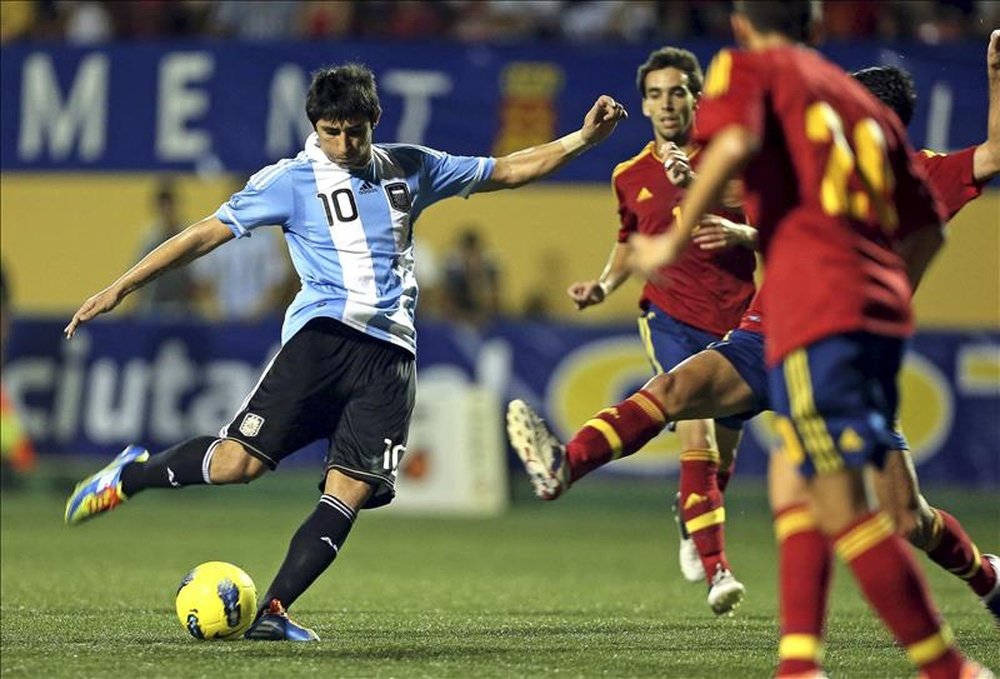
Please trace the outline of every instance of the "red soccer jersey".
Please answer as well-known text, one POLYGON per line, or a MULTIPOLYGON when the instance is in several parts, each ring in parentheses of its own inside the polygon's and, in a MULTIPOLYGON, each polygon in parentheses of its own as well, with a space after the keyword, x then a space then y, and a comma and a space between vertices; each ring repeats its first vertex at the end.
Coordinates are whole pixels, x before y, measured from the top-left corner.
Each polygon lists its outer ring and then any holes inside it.
POLYGON ((953 153, 942 154, 927 150, 920 151, 913 156, 914 163, 923 169, 929 183, 935 189, 945 211, 945 219, 949 220, 969 202, 981 194, 986 181, 979 182, 974 178, 973 157, 977 147, 973 146, 953 153))
POLYGON ((791 351, 835 334, 859 331, 900 338, 912 333, 911 291, 903 261, 892 248, 893 240, 927 224, 940 223, 939 206, 910 160, 911 152, 899 121, 855 80, 813 51, 799 47, 782 47, 755 52, 721 51, 710 68, 698 114, 697 138, 703 142, 734 123, 752 131, 761 141, 760 150, 745 168, 746 212, 755 216, 769 281, 761 304, 767 319, 767 362, 776 365, 791 351))
MULTIPOLYGON (((913 154, 913 162, 925 170, 928 181, 937 194, 949 220, 963 208, 967 203, 981 195, 985 182, 976 181, 973 172, 973 155, 976 147, 970 147, 963 150, 947 154, 940 154, 925 150, 913 154)), ((739 329, 759 333, 764 333, 761 297, 766 286, 762 285, 751 301, 740 321, 739 329)))
MULTIPOLYGON (((738 247, 707 251, 691 245, 676 263, 663 268, 644 285, 641 306, 652 303, 679 321, 720 336, 736 325, 755 289, 753 278, 755 258, 749 249, 738 247)), ((661 160, 654 151, 654 142, 650 142, 637 156, 618 165, 613 172, 612 183, 617 200, 620 219, 619 242, 625 242, 632 233, 655 234, 665 232, 674 222, 674 210, 683 199, 684 190, 671 184, 667 178, 661 160)), ((740 211, 722 209, 714 212, 728 219, 742 223, 745 219, 740 211)), ((690 160, 695 168, 700 154, 695 153, 690 160)))
POLYGON ((750 302, 739 323, 738 329, 760 334, 764 334, 764 326, 762 304, 762 293, 765 288, 763 283, 750 302))

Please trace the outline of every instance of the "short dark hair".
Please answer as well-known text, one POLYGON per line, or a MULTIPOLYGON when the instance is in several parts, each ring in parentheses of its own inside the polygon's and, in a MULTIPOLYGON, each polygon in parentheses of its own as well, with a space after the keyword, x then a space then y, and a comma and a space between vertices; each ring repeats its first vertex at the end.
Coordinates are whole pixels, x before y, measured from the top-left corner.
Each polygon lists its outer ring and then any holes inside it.
POLYGON ((895 112, 905 126, 908 126, 913 116, 917 95, 913 78, 906 70, 896 66, 879 66, 862 69, 850 75, 862 84, 876 97, 895 112))
POLYGON ((699 96, 702 90, 703 80, 702 70, 696 56, 691 52, 685 49, 673 47, 664 47, 651 53, 645 62, 637 69, 637 86, 641 96, 645 99, 645 77, 652 71, 670 67, 676 68, 688 75, 688 87, 694 96, 699 96))
POLYGON ((321 69, 313 73, 312 80, 306 99, 306 113, 314 127, 319 120, 344 121, 361 118, 369 120, 373 125, 378 121, 381 111, 374 74, 368 67, 357 63, 350 63, 321 69))
POLYGON ((777 32, 797 42, 808 42, 811 36, 811 29, 814 21, 818 18, 820 7, 818 0, 735 0, 734 11, 745 16, 756 29, 763 33, 777 32))

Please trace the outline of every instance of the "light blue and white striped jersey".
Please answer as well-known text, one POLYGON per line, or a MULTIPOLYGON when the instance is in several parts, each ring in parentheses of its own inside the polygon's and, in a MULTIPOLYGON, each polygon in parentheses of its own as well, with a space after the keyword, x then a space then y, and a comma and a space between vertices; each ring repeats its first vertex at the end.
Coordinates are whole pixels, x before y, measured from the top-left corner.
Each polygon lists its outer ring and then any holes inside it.
POLYGON ((249 236, 255 227, 281 225, 303 287, 286 312, 281 339, 285 342, 314 317, 331 317, 373 337, 392 343, 415 353, 414 314, 418 290, 414 273, 412 226, 423 210, 439 200, 456 195, 466 197, 493 173, 494 158, 455 156, 421 146, 401 144, 373 144, 373 160, 366 169, 347 170, 329 160, 319 147, 315 132, 308 138, 303 152, 261 170, 215 214, 238 237, 249 236))

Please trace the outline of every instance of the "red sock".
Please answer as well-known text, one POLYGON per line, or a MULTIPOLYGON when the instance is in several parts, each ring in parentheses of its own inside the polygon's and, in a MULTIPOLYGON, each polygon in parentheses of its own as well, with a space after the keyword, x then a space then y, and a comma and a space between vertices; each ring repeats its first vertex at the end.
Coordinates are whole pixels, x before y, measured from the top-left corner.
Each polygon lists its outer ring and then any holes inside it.
POLYGON ((645 390, 639 390, 623 402, 600 411, 579 430, 566 445, 566 452, 572 478, 574 482, 588 473, 612 460, 633 454, 659 433, 667 422, 663 407, 651 393, 645 390))
POLYGON ((716 479, 718 469, 719 453, 714 450, 685 450, 680 457, 680 507, 685 526, 697 549, 709 584, 719 566, 729 569, 724 552, 724 533, 725 511, 716 479))
POLYGON ((735 465, 735 459, 724 469, 720 467, 716 473, 716 481, 720 492, 724 494, 733 473, 735 465))
POLYGON ((849 566, 867 599, 913 663, 927 679, 959 677, 963 658, 954 647, 950 630, 941 620, 931 600, 921 573, 904 541, 895 534, 891 520, 883 513, 866 513, 834 537, 834 546, 839 557, 849 566))
POLYGON ((822 642, 827 600, 831 575, 832 554, 828 540, 819 530, 806 504, 794 504, 775 513, 774 525, 779 554, 779 597, 780 633, 778 677, 791 676, 818 671, 822 663, 823 647, 822 642))
POLYGON ((973 591, 981 597, 992 591, 997 581, 997 574, 988 560, 984 559, 976 545, 965 532, 958 520, 948 513, 938 509, 932 509, 935 515, 931 539, 923 549, 932 561, 967 582, 973 591))

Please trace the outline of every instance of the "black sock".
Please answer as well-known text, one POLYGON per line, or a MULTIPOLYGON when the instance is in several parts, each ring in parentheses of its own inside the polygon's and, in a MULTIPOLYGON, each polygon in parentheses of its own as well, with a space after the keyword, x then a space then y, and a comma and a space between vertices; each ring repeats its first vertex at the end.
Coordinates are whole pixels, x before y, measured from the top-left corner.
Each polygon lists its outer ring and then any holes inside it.
POLYGON ((190 439, 150 458, 144 463, 134 462, 127 465, 122 469, 121 476, 122 490, 127 497, 147 488, 158 487, 162 488, 209 484, 208 471, 215 444, 221 440, 207 436, 190 439))
POLYGON ((351 529, 356 515, 354 511, 340 500, 331 495, 324 494, 313 512, 300 527, 293 537, 284 561, 267 592, 261 600, 258 615, 268 607, 272 599, 278 599, 286 609, 332 564, 351 529))

